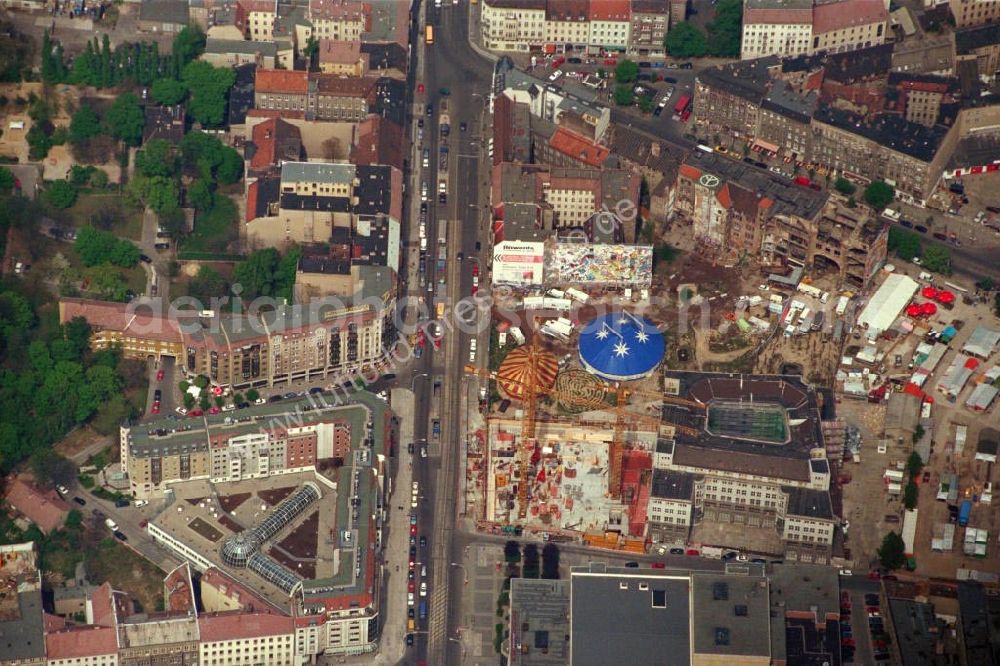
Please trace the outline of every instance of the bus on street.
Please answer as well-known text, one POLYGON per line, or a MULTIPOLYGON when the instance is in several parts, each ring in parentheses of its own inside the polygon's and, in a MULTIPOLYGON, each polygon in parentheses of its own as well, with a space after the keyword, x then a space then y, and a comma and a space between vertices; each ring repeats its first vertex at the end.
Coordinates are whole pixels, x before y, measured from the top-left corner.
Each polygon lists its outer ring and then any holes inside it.
POLYGON ((427 25, 425 28, 425 43, 429 45, 434 44, 433 26, 427 25))

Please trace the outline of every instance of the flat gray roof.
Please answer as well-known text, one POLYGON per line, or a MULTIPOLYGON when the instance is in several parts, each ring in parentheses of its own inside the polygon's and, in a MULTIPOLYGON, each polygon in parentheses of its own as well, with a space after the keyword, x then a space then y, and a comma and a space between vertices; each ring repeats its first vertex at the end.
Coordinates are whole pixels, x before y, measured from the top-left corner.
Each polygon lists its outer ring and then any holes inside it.
POLYGON ((692 493, 694 481, 694 475, 678 471, 658 469, 654 469, 650 496, 664 499, 687 500, 692 500, 692 493))
POLYGON ((0 622, 0 658, 2 662, 43 658, 45 654, 43 630, 43 607, 40 587, 17 594, 18 617, 0 622))
POLYGON ((510 628, 515 649, 510 652, 510 666, 560 666, 569 662, 569 637, 570 632, 569 617, 570 583, 566 580, 552 580, 513 578, 511 582, 510 599, 510 628))
POLYGON ((682 574, 652 574, 647 570, 623 568, 607 568, 599 565, 574 569, 571 574, 571 663, 575 666, 606 666, 610 664, 636 665, 667 664, 678 666, 690 664, 691 646, 689 632, 690 621, 689 578, 682 574))
POLYGON ((928 603, 923 603, 907 599, 892 598, 888 601, 900 653, 902 666, 920 666, 931 663, 945 663, 936 661, 935 652, 935 644, 939 634, 933 606, 928 603))
POLYGON ((252 55, 260 54, 266 56, 276 57, 277 51, 277 45, 273 42, 267 42, 210 38, 206 42, 205 52, 210 53, 217 53, 221 54, 230 53, 236 53, 252 55))
MULTIPOLYGON (((228 438, 278 428, 307 425, 325 418, 347 419, 351 425, 352 446, 362 435, 369 412, 360 404, 336 404, 333 394, 324 393, 316 396, 309 396, 252 406, 242 410, 198 417, 176 418, 165 417, 157 421, 134 424, 131 432, 130 455, 159 456, 206 449, 211 435, 225 434, 228 438)), ((360 393, 351 396, 360 397, 360 393)))
POLYGON ((282 165, 281 174, 281 182, 313 182, 339 184, 349 184, 355 179, 356 169, 354 164, 342 163, 287 162, 282 165))
POLYGON ((832 520, 834 516, 829 492, 825 491, 791 486, 787 486, 782 489, 789 495, 787 514, 812 518, 832 520))
POLYGON ((771 655, 769 632, 770 627, 768 585, 766 577, 713 574, 695 574, 693 578, 692 598, 694 641, 694 653, 700 655, 704 654, 767 657, 771 655))

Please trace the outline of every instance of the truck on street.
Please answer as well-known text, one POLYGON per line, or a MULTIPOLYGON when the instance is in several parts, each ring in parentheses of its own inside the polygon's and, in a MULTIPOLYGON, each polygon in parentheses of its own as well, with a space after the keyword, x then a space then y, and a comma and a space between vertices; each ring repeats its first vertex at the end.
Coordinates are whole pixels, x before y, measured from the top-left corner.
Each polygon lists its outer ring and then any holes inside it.
POLYGON ((440 101, 439 124, 439 130, 442 137, 447 137, 450 133, 450 119, 448 111, 448 100, 444 98, 440 101))

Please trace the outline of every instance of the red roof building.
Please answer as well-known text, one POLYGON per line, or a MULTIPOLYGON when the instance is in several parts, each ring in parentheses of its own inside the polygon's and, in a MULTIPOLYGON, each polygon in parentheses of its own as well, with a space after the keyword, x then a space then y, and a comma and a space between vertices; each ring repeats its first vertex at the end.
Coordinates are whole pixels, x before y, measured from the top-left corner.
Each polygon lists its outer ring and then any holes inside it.
MULTIPOLYGON (((81 660, 93 660, 93 663, 102 663, 98 658, 109 658, 118 654, 117 628, 91 625, 84 625, 46 634, 45 638, 46 656, 49 661, 74 659, 81 660)), ((89 661, 80 661, 79 663, 92 663, 89 661)))
POLYGON ((252 129, 252 141, 253 147, 249 162, 250 170, 256 171, 278 166, 284 161, 297 161, 301 159, 303 153, 301 133, 298 127, 279 118, 275 117, 258 124, 252 129))
POLYGON ((404 131, 401 126, 387 119, 374 115, 355 125, 355 138, 350 157, 350 161, 357 165, 388 165, 403 170, 404 131))
POLYGON ((53 490, 44 490, 35 485, 34 480, 30 477, 22 476, 8 478, 5 499, 14 509, 34 524, 44 533, 48 533, 62 526, 71 507, 53 490))
POLYGON ((261 93, 294 94, 304 95, 308 92, 309 80, 309 73, 304 71, 257 69, 255 77, 254 91, 256 95, 261 93))
POLYGON ((238 612, 203 614, 198 619, 201 642, 213 642, 251 639, 271 636, 288 635, 294 634, 294 621, 292 617, 269 613, 249 613, 237 611, 238 612))
POLYGON ((553 134, 549 142, 550 147, 554 150, 565 155, 570 158, 591 167, 599 167, 603 165, 610 155, 610 150, 606 147, 596 143, 581 135, 559 126, 553 134))

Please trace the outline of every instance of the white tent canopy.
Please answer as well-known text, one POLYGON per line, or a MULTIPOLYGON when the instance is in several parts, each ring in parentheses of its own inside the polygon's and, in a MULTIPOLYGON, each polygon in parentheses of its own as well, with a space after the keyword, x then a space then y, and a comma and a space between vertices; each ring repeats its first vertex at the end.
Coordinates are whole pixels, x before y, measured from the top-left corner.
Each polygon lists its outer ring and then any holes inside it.
POLYGON ((903 309, 911 300, 919 287, 918 283, 906 275, 894 273, 889 275, 872 297, 858 318, 858 324, 868 329, 868 337, 873 338, 882 332, 890 328, 903 309))

